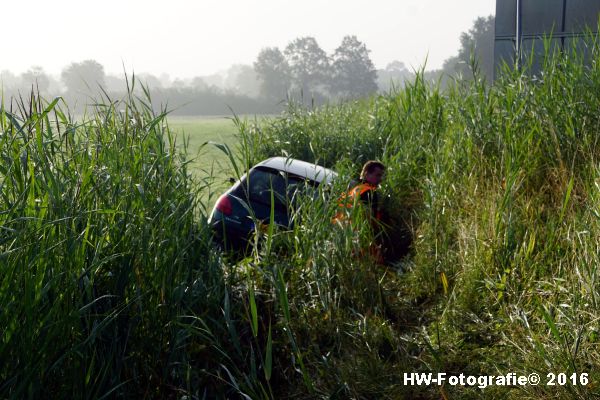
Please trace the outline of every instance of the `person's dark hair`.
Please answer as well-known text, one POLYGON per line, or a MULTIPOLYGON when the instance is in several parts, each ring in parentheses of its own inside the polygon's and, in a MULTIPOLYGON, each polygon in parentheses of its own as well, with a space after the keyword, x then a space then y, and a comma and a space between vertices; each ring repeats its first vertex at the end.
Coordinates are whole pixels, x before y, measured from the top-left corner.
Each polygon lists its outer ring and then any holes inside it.
POLYGON ((373 160, 369 160, 364 164, 360 175, 360 179, 365 179, 366 175, 370 173, 371 173, 377 169, 385 170, 385 165, 379 161, 373 160))

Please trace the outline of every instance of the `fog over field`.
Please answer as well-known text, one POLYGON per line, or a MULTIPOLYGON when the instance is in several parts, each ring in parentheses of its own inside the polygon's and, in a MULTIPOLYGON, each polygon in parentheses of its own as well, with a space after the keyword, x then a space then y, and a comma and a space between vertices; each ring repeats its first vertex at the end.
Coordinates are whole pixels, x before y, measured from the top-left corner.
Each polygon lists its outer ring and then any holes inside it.
POLYGON ((413 79, 416 70, 425 69, 429 80, 443 82, 456 74, 469 75, 465 67, 469 62, 470 52, 474 48, 485 76, 491 77, 494 19, 494 1, 466 1, 458 5, 429 1, 407 1, 390 4, 377 0, 368 7, 356 1, 319 4, 264 1, 251 6, 242 2, 197 5, 178 1, 170 3, 168 8, 156 2, 118 4, 111 0, 92 10, 66 0, 61 0, 51 6, 41 3, 31 10, 18 3, 7 5, 9 15, 28 15, 30 22, 28 30, 19 30, 13 19, 7 19, 8 31, 20 31, 28 46, 23 46, 14 41, 7 43, 4 53, 12 55, 0 60, 0 82, 5 98, 15 98, 34 90, 49 98, 61 95, 71 104, 84 105, 103 91, 118 96, 127 90, 127 76, 151 89, 156 104, 169 104, 174 113, 189 115, 217 115, 230 113, 263 114, 279 112, 283 102, 290 98, 321 104, 331 101, 359 98, 403 86, 405 81, 413 79), (53 22, 52 37, 68 38, 55 47, 39 39, 47 34, 42 28, 49 17, 53 22), (90 29, 92 21, 108 21, 119 29, 90 29))
POLYGON ((0 70, 8 69, 16 73, 24 72, 34 65, 39 65, 51 74, 59 74, 69 62, 93 59, 104 65, 108 74, 120 74, 123 68, 181 79, 210 75, 236 64, 251 64, 262 47, 284 46, 296 37, 314 36, 328 53, 333 51, 345 35, 355 35, 367 44, 376 67, 383 68, 389 62, 399 60, 411 65, 421 65, 427 57, 430 68, 439 68, 445 59, 458 51, 460 33, 468 29, 476 17, 494 14, 496 3, 492 0, 464 0, 456 3, 430 0, 406 0, 394 2, 378 0, 367 3, 358 0, 321 2, 314 0, 300 2, 267 0, 248 2, 238 0, 223 2, 193 2, 178 0, 167 2, 134 0, 123 2, 112 0, 93 5, 72 0, 58 0, 50 3, 38 0, 27 2, 10 1, 3 5, 3 20, 4 32, 18 32, 19 40, 9 40, 4 45, 4 55, 0 60, 0 70), (23 20, 27 20, 27 30, 23 25, 23 20))

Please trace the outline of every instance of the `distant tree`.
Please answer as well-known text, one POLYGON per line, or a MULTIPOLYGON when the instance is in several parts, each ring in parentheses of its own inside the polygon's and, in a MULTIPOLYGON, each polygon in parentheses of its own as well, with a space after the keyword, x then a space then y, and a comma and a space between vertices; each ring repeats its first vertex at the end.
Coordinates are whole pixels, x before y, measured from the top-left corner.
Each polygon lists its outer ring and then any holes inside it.
POLYGON ((167 88, 170 87, 171 83, 171 79, 168 73, 162 73, 159 77, 161 84, 163 88, 167 88))
POLYGON ((401 61, 397 60, 394 60, 386 65, 385 70, 390 72, 394 72, 401 73, 404 71, 408 70, 405 63, 401 61))
POLYGON ((495 21, 494 15, 486 17, 479 17, 475 20, 471 29, 467 32, 463 32, 460 37, 461 46, 457 56, 451 57, 444 62, 443 71, 451 75, 455 75, 459 74, 464 78, 468 78, 472 76, 471 68, 471 56, 473 55, 482 75, 490 82, 493 77, 493 68, 495 21))
POLYGON ((228 89, 233 90, 236 94, 243 95, 255 98, 259 96, 260 90, 260 83, 257 74, 251 65, 235 64, 228 71, 227 77, 225 81, 225 87, 228 89))
POLYGON ((142 73, 138 75, 136 75, 136 79, 137 79, 151 90, 154 89, 158 89, 162 88, 162 83, 159 78, 149 73, 142 73))
POLYGON ((29 91, 33 88, 35 90, 43 93, 47 92, 50 85, 50 80, 49 76, 45 73, 42 67, 38 66, 32 66, 28 71, 21 74, 22 88, 29 91))
POLYGON ((451 75, 456 75, 458 72, 462 75, 469 72, 469 66, 467 62, 461 60, 458 55, 454 55, 444 60, 441 71, 451 75))
POLYGON ((203 76, 201 77, 208 86, 210 87, 222 89, 224 86, 224 74, 222 70, 221 72, 212 74, 210 75, 203 76))
POLYGON ((291 84, 291 76, 290 67, 286 59, 282 53, 277 47, 272 48, 265 48, 261 50, 254 64, 254 69, 260 83, 260 91, 263 96, 269 99, 276 100, 280 100, 285 99, 291 84))
POLYGON ((284 52, 288 63, 290 67, 291 79, 293 89, 300 91, 306 96, 313 96, 316 94, 323 94, 329 85, 330 73, 330 66, 328 56, 319 46, 314 37, 301 37, 288 44, 284 52))
POLYGON ((106 75, 104 79, 105 85, 105 89, 109 92, 125 92, 127 85, 124 77, 117 76, 111 75, 106 75))
POLYGON ((204 91, 208 90, 209 87, 205 80, 201 77, 194 77, 191 82, 191 87, 196 90, 199 91, 204 91))
POLYGON ((390 90, 392 86, 400 88, 404 87, 405 81, 413 79, 415 75, 406 66, 404 62, 395 60, 386 65, 385 69, 376 71, 378 75, 377 84, 380 91, 385 92, 390 90))
POLYGON ((174 79, 171 85, 172 88, 182 90, 180 89, 185 89, 190 87, 190 84, 183 79, 179 78, 175 78, 177 79, 174 79))
POLYGON ((368 95, 377 91, 377 73, 373 63, 368 55, 369 51, 364 43, 360 42, 355 36, 345 36, 340 46, 335 51, 332 58, 332 80, 330 85, 332 94, 340 96, 354 98, 368 95))
POLYGON ((72 63, 62 71, 61 76, 63 82, 69 92, 74 93, 86 93, 95 92, 97 88, 105 86, 105 75, 104 68, 101 64, 94 60, 86 60, 79 63, 74 62, 72 63))
POLYGON ((10 92, 16 90, 20 83, 20 78, 15 75, 15 74, 8 70, 2 70, 0 73, 0 92, 4 90, 10 92))

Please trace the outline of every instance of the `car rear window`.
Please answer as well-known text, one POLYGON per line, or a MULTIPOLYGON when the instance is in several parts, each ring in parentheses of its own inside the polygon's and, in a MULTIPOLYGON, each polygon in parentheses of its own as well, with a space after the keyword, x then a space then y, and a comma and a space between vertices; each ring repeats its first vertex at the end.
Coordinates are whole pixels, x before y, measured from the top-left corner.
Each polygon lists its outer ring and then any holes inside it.
POLYGON ((299 193, 304 192, 306 187, 315 187, 319 184, 295 175, 287 174, 285 172, 262 168, 255 168, 250 173, 247 180, 244 184, 244 191, 246 191, 250 200, 270 206, 272 189, 275 207, 280 208, 286 208, 290 203, 299 193))

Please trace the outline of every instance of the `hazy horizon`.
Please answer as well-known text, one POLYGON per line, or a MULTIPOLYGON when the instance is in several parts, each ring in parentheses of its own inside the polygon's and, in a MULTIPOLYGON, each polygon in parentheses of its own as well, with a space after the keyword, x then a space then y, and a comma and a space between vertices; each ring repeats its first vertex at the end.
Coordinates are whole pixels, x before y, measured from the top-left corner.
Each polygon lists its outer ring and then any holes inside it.
POLYGON ((148 73, 158 77, 167 74, 171 79, 213 75, 223 71, 236 64, 252 65, 262 47, 277 47, 282 49, 295 38, 313 35, 326 53, 332 53, 345 35, 356 35, 368 48, 376 68, 381 69, 394 60, 403 61, 407 66, 420 67, 427 61, 427 70, 440 68, 444 60, 457 53, 460 33, 467 31, 477 17, 495 14, 495 0, 465 0, 457 3, 430 0, 406 0, 394 3, 377 0, 368 3, 369 9, 359 0, 321 2, 310 0, 303 2, 265 0, 253 3, 238 1, 190 4, 182 0, 173 0, 167 6, 155 0, 120 2, 109 0, 93 8, 73 0, 58 0, 50 3, 36 0, 26 3, 13 1, 3 6, 5 31, 15 33, 13 40, 5 42, 0 69, 22 74, 33 66, 41 66, 47 74, 57 76, 69 63, 92 59, 103 65, 107 74, 121 76, 125 72, 148 73))

